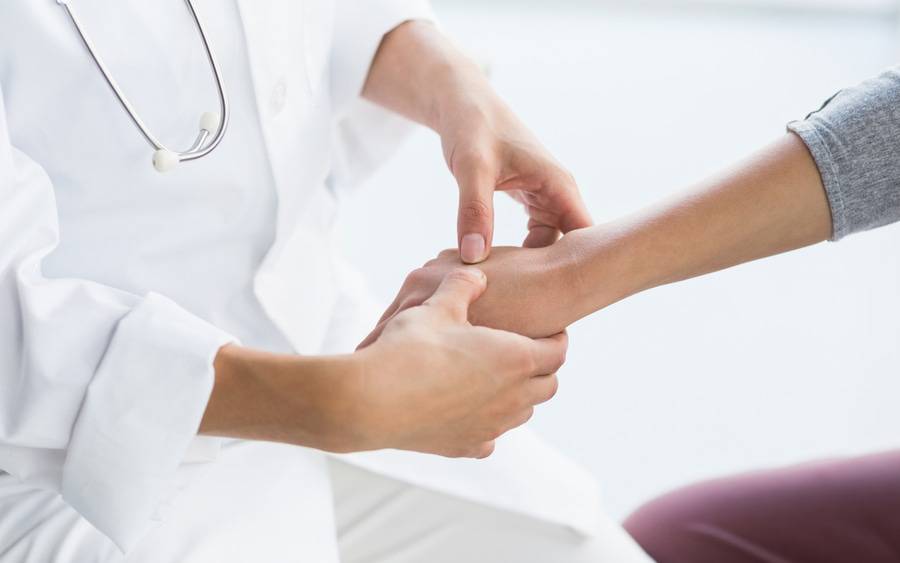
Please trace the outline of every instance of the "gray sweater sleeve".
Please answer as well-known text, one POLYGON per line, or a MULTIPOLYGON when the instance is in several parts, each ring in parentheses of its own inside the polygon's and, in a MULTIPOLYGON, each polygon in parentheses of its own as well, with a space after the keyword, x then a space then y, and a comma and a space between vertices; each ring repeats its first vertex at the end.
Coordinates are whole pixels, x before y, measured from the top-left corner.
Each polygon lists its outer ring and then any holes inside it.
POLYGON ((831 211, 833 226, 832 240, 837 240, 849 234, 885 225, 900 220, 900 67, 896 67, 855 87, 841 91, 827 101, 821 109, 811 114, 804 120, 788 123, 788 129, 801 137, 809 149, 818 167, 826 192, 831 211))

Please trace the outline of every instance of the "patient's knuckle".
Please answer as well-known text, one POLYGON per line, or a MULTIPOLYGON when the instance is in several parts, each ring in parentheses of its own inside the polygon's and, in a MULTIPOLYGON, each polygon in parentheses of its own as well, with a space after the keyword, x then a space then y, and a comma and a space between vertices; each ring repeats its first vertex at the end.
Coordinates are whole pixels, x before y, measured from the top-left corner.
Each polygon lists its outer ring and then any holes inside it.
POLYGON ((408 274, 405 281, 405 285, 412 287, 418 286, 428 278, 428 271, 424 268, 417 268, 408 274))
POLYGON ((411 292, 403 302, 398 306, 398 312, 407 313, 411 315, 419 315, 422 313, 416 310, 416 308, 426 305, 426 298, 421 298, 417 292, 411 292))
POLYGON ((392 319, 390 320, 388 324, 392 325, 394 329, 399 330, 404 330, 410 327, 413 321, 411 313, 404 312, 397 315, 392 319))

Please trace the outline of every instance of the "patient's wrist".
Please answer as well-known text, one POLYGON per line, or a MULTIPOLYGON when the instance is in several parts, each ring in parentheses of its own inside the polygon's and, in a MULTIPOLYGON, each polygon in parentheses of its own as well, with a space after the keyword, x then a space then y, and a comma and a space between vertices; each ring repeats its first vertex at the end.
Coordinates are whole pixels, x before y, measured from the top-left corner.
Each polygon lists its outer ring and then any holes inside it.
POLYGON ((573 231, 564 236, 560 243, 570 256, 568 263, 567 283, 571 293, 571 305, 573 320, 589 315, 648 287, 652 276, 647 261, 643 260, 635 239, 629 231, 616 224, 603 224, 592 227, 573 231))

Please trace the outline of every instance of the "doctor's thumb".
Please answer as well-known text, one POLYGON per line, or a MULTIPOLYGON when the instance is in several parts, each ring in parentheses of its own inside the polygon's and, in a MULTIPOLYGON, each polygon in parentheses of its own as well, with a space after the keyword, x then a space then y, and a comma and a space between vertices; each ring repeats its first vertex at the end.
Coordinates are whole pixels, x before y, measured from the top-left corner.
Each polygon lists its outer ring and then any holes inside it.
POLYGON ((453 320, 457 322, 467 322, 469 306, 483 294, 487 285, 487 279, 484 273, 479 269, 470 267, 456 269, 447 274, 436 291, 425 303, 429 306, 441 308, 450 314, 453 320))

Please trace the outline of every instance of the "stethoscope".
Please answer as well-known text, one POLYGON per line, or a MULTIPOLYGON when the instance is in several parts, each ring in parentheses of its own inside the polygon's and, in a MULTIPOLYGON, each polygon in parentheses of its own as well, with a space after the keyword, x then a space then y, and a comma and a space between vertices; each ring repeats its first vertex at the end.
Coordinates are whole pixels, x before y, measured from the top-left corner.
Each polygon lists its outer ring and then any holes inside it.
POLYGON ((195 160, 206 156, 218 146, 225 134, 229 121, 230 110, 221 73, 208 41, 204 28, 198 16, 192 0, 185 0, 187 7, 198 30, 215 80, 219 99, 220 113, 206 112, 201 116, 198 137, 188 149, 180 152, 171 150, 161 143, 149 130, 111 75, 82 26, 78 18, 67 0, 56 0, 66 11, 94 62, 121 105, 146 140, 155 150, 152 161, 155 169, 160 172, 172 171, 180 162, 195 160))

